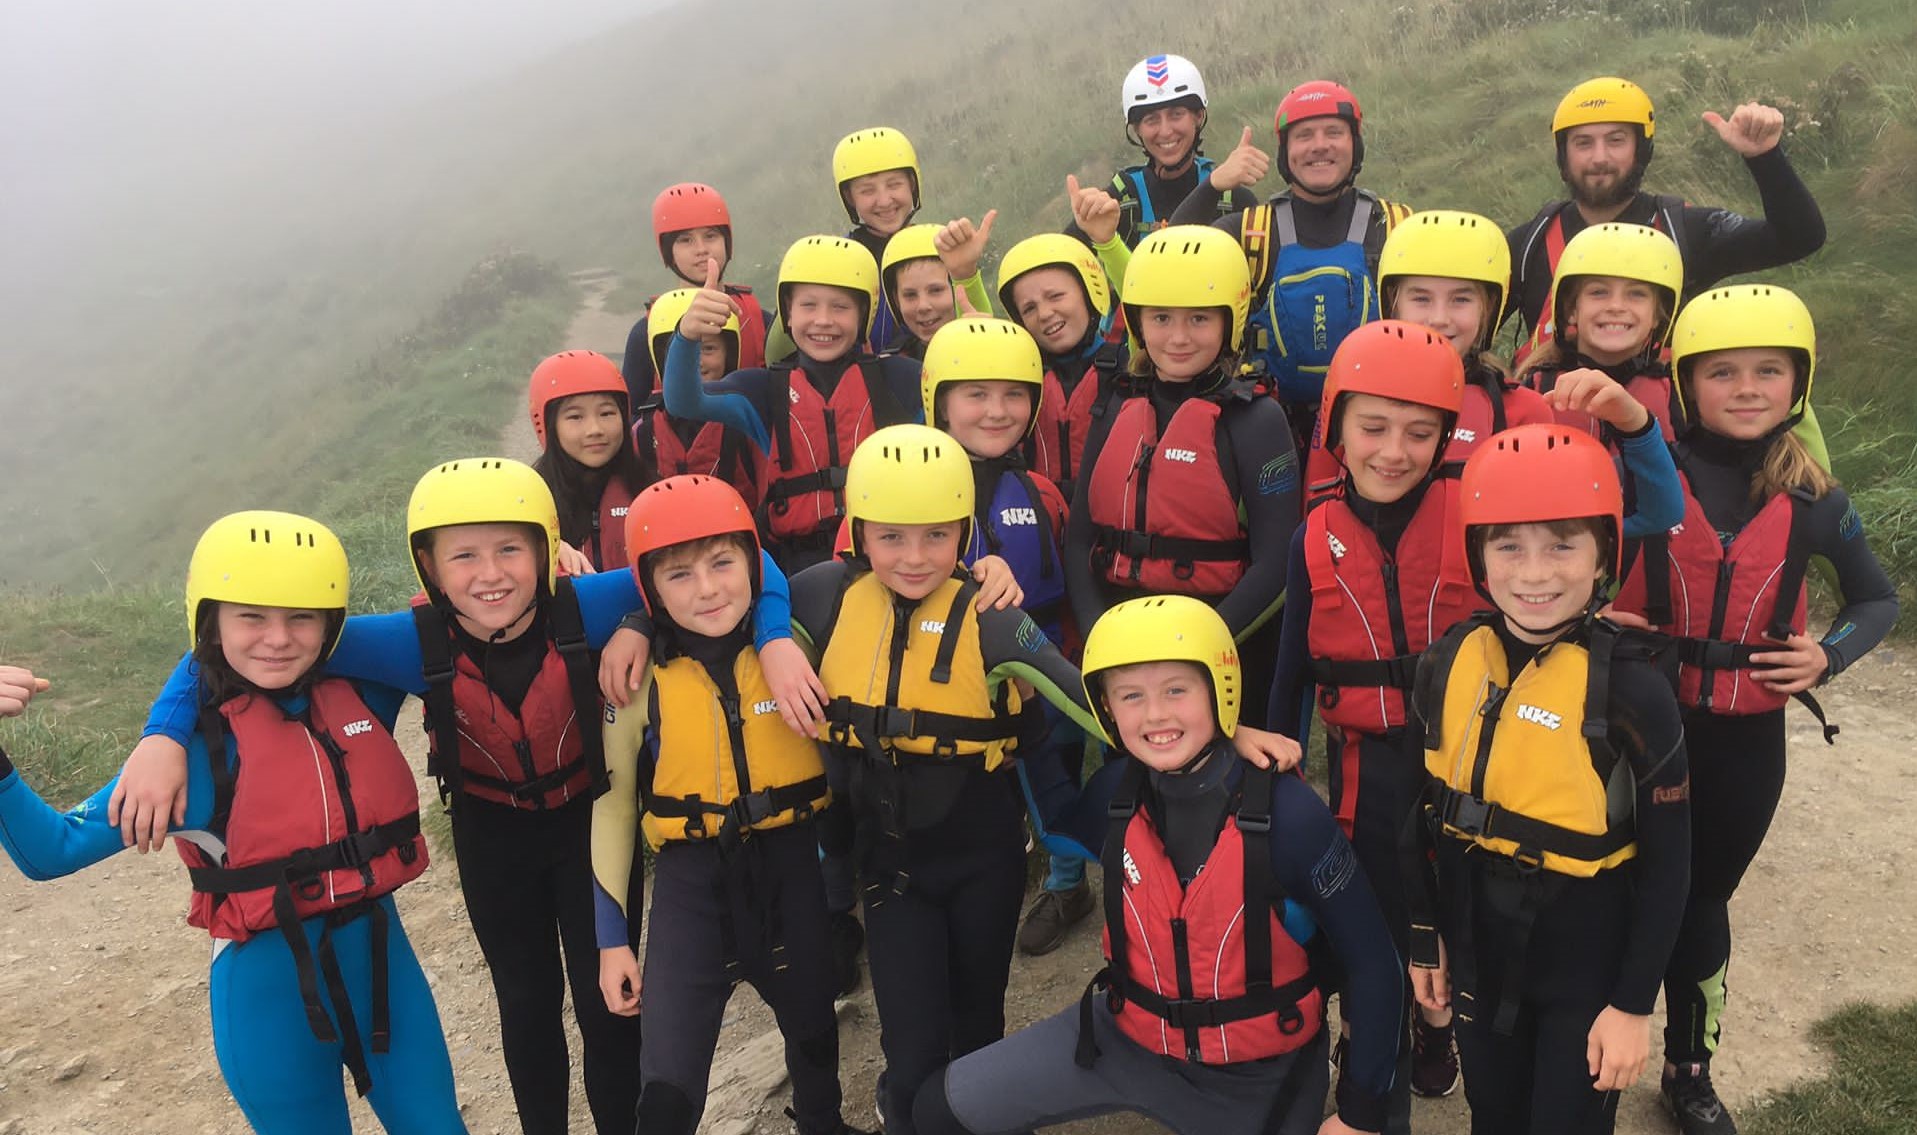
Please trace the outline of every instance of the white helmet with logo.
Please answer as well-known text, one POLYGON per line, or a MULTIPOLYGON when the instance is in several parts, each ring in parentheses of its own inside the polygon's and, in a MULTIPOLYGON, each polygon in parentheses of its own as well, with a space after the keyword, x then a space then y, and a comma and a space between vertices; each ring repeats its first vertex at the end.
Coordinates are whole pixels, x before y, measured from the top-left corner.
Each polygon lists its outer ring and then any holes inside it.
POLYGON ((1172 105, 1186 105, 1197 111, 1206 108, 1206 89, 1200 72, 1191 61, 1180 55, 1160 54, 1141 59, 1127 74, 1122 87, 1122 110, 1128 125, 1134 125, 1148 111, 1172 105))

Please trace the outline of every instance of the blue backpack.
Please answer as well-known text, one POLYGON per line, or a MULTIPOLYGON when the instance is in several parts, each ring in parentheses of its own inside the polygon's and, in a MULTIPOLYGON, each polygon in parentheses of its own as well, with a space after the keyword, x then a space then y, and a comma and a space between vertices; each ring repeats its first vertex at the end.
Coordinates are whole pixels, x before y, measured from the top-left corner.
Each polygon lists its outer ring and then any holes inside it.
POLYGON ((1290 199, 1246 210, 1240 238, 1252 263, 1254 280, 1265 278, 1268 265, 1270 284, 1251 314, 1246 345, 1247 358, 1262 365, 1275 384, 1280 401, 1317 404, 1332 355, 1345 336, 1364 323, 1381 318, 1379 294, 1367 261, 1365 241, 1381 201, 1362 191, 1357 196, 1346 241, 1325 249, 1300 246, 1290 199))

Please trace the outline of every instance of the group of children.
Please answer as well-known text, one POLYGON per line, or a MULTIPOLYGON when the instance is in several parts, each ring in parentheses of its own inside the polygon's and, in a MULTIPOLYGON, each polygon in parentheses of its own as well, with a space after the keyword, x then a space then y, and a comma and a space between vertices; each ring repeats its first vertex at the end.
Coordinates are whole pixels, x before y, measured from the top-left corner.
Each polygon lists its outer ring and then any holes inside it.
MULTIPOLYGON (((1072 225, 1008 247, 991 293, 980 268, 996 216, 917 226, 922 178, 909 140, 887 127, 848 135, 832 162, 852 233, 803 237, 783 257, 772 312, 724 277, 735 239, 726 203, 707 185, 674 185, 653 207, 660 256, 684 286, 655 298, 623 361, 567 350, 535 368, 528 393, 540 460, 456 459, 427 473, 408 504, 408 548, 423 589, 408 611, 347 617, 346 555, 322 524, 281 513, 235 513, 207 529, 187 576, 190 647, 118 782, 64 815, 38 800, 0 753, 0 843, 31 877, 65 874, 170 829, 193 880, 192 922, 213 934, 214 1044, 235 1100, 260 1132, 347 1131, 340 1066, 391 1131, 463 1131, 437 1014, 390 895, 426 867, 415 786, 391 733, 405 694, 420 696, 467 909, 497 993, 503 1053, 524 1131, 564 1132, 570 1077, 561 1006, 570 987, 596 1129, 688 1135, 699 1126, 725 1003, 748 980, 779 1021, 800 1135, 846 1134, 834 999, 856 986, 865 946, 885 1057, 877 1110, 890 1135, 998 1135, 1124 1109, 1182 1131, 1410 1131, 1410 1096, 1466 1089, 1474 1132, 1601 1132, 1649 1058, 1655 993, 1667 994, 1663 1091, 1687 1134, 1705 1121, 1731 941, 1726 903, 1767 830, 1784 779, 1784 702, 1839 673, 1889 631, 1897 600, 1843 492, 1801 437, 1817 350, 1809 311, 1782 287, 1742 284, 1687 298, 1678 243, 1654 226, 1596 223, 1564 243, 1551 297, 1557 321, 1515 380, 1490 347, 1512 301, 1507 238, 1487 217, 1394 205, 1352 185, 1365 157, 1358 100, 1338 84, 1305 83, 1279 105, 1277 166, 1289 189, 1264 205, 1247 192, 1269 161, 1247 135, 1224 163, 1201 156, 1208 94, 1188 59, 1150 56, 1122 84, 1126 130, 1147 158, 1100 189, 1067 182, 1072 225), (1098 902, 1084 862, 1102 867, 1105 968, 1077 1004, 1005 1038, 1011 956, 1055 949, 1098 902), (1844 604, 1824 637, 1807 635, 1804 576, 1812 556, 1831 564, 1844 604), (1315 716, 1324 732, 1329 807, 1294 774, 1315 716), (1029 828, 1051 856, 1045 886, 1021 923, 1029 828)), ((18 714, 46 682, 0 667, 0 714, 18 714)))

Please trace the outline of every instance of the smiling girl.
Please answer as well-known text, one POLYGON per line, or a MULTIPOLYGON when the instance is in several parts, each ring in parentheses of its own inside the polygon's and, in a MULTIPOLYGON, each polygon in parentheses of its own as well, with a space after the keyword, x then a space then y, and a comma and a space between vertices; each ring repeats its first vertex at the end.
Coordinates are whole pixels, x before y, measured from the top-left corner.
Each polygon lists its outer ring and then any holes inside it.
POLYGON ((572 350, 553 355, 534 368, 529 382, 528 403, 535 436, 543 451, 533 465, 550 488, 560 515, 561 562, 570 575, 617 569, 625 562, 624 516, 635 493, 653 480, 634 449, 626 409, 626 383, 615 364, 595 352, 572 350))

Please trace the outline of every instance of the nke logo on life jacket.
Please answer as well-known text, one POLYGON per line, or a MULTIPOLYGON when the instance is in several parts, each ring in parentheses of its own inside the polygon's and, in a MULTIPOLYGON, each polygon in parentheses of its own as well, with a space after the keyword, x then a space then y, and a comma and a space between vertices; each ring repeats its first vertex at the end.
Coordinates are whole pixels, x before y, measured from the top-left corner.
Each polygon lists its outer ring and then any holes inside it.
POLYGON ((1142 881, 1142 877, 1128 849, 1123 854, 1122 862, 1128 886, 1138 886, 1142 881))
POLYGON ((777 712, 778 706, 776 699, 766 699, 753 703, 752 710, 755 715, 763 715, 777 712))
POLYGON ((1347 548, 1334 534, 1327 532, 1328 545, 1334 561, 1340 560, 1347 554, 1347 548))
POLYGON ((371 733, 373 729, 372 722, 368 719, 362 719, 343 725, 341 732, 346 738, 371 733))
POLYGON ((945 633, 945 621, 923 620, 919 626, 919 630, 924 633, 939 635, 945 633))
POLYGON ((1006 525, 1034 525, 1038 523, 1036 510, 1028 507, 1014 507, 1000 510, 1000 523, 1006 525))
POLYGON ((1454 428, 1453 439, 1465 443, 1471 443, 1477 441, 1477 430, 1460 427, 1455 429, 1454 428))
POLYGON ((614 507, 608 510, 611 517, 618 518, 622 518, 626 516, 629 510, 629 507, 614 507))
POLYGON ((1197 464, 1197 454, 1196 450, 1177 448, 1167 448, 1164 452, 1165 459, 1190 464, 1197 464))
POLYGON ((1516 718, 1543 726, 1552 731, 1558 730, 1562 723, 1562 715, 1528 704, 1520 704, 1516 711, 1516 718))

